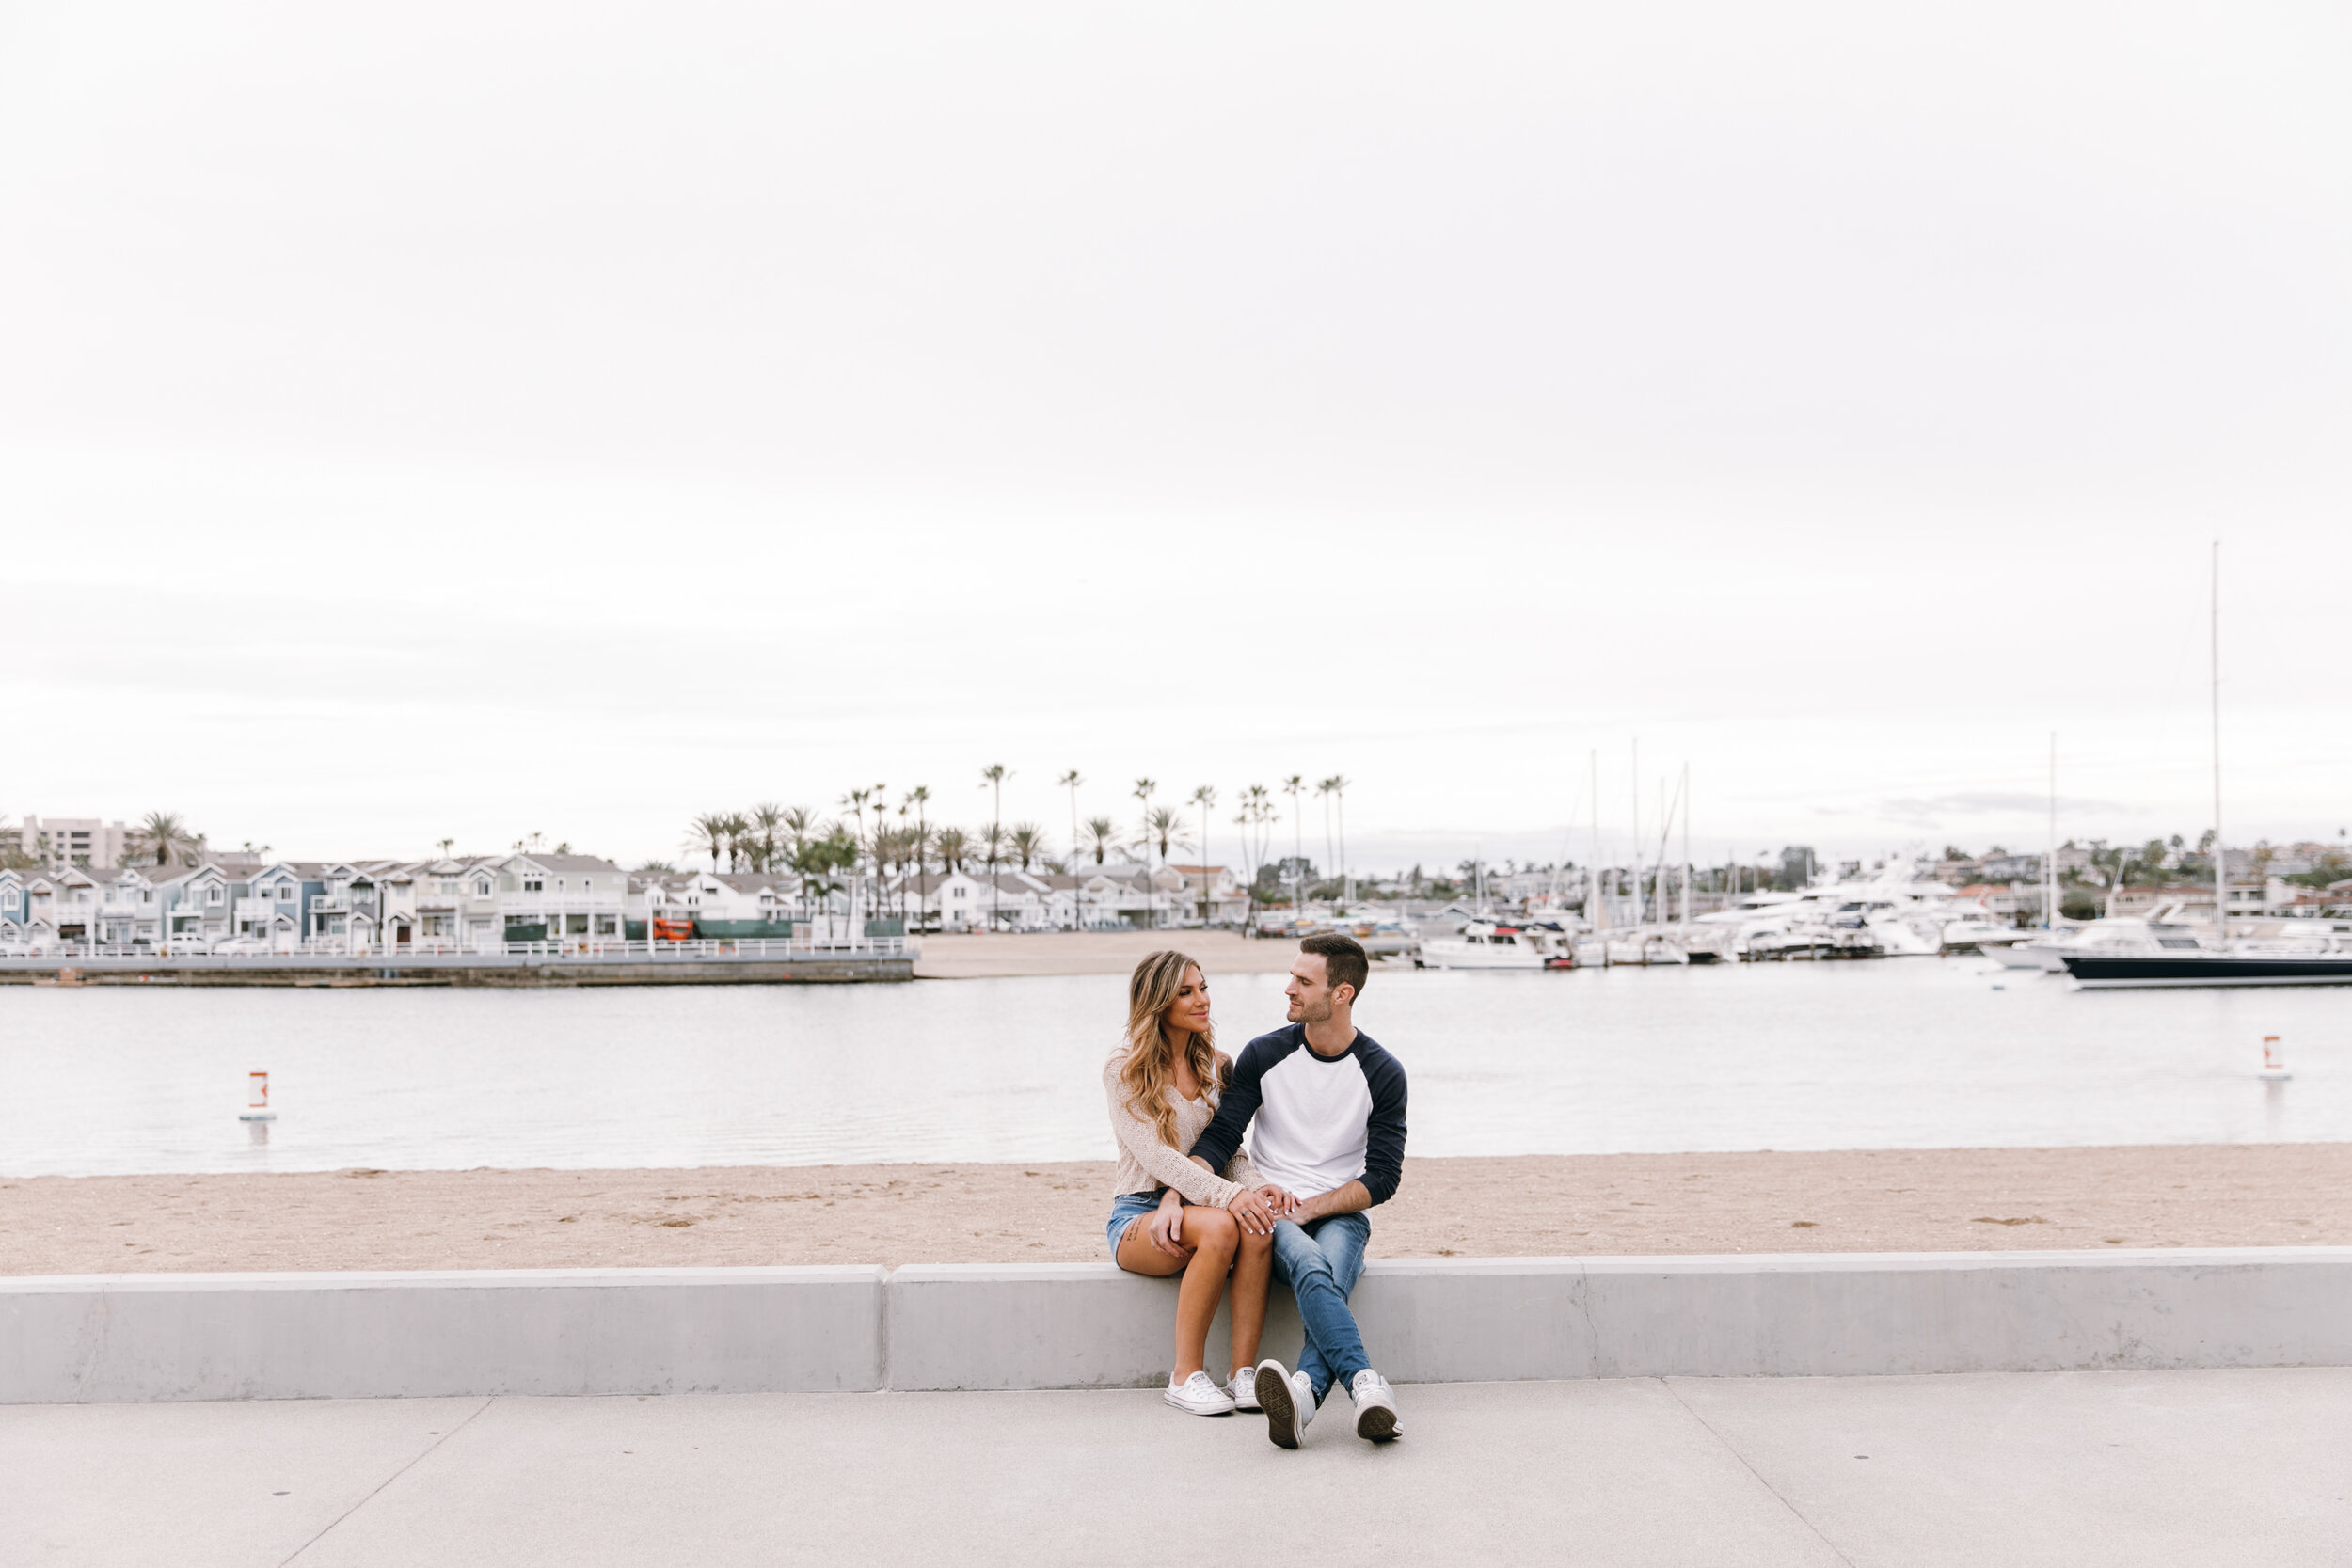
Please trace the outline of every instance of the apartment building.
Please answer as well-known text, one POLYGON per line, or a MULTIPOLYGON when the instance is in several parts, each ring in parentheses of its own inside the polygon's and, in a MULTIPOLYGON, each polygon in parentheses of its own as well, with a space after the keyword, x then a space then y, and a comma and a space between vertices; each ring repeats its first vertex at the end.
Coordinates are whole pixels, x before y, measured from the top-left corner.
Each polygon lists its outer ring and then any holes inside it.
POLYGON ((55 870, 69 867, 105 870, 124 863, 130 831, 122 821, 106 822, 99 818, 44 817, 27 815, 4 832, 21 855, 55 870))

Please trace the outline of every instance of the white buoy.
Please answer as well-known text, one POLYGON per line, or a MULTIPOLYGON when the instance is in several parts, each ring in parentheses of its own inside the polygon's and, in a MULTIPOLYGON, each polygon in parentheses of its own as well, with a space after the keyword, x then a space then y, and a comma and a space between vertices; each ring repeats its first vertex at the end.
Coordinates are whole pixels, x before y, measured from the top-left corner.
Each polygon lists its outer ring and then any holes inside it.
POLYGON ((239 1119, 246 1122, 268 1122, 275 1120, 275 1113, 268 1108, 268 1075, 266 1071, 253 1071, 248 1074, 249 1091, 249 1104, 239 1119))
POLYGON ((2260 1077, 2267 1082, 2285 1082, 2292 1078, 2284 1064, 2280 1036, 2271 1035, 2264 1037, 2263 1049, 2264 1063, 2260 1077))

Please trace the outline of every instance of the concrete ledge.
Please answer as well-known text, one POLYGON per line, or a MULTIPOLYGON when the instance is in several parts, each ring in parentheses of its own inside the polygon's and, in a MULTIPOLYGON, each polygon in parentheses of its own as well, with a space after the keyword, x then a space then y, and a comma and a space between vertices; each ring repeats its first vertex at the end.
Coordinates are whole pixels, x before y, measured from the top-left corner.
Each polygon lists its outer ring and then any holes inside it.
MULTIPOLYGON (((1168 1370, 1175 1286, 1094 1263, 991 1266, 457 1272, 436 1274, 135 1275, 0 1279, 0 1403, 513 1393, 565 1394, 1143 1386, 1160 1383, 1168 1370)), ((2352 1247, 2205 1250, 1416 1260, 1372 1263, 1354 1304, 1375 1364, 1397 1382, 2352 1365, 2352 1247)), ((1263 1352, 1291 1361, 1301 1342, 1295 1305, 1276 1288, 1263 1352)), ((1228 1328, 1222 1311, 1208 1342, 1211 1366, 1225 1366, 1228 1328)))
POLYGON ((885 1271, 878 1267, 54 1276, 0 1281, 0 1402, 76 1402, 230 1399, 866 1390, 882 1385, 882 1311, 885 1271))

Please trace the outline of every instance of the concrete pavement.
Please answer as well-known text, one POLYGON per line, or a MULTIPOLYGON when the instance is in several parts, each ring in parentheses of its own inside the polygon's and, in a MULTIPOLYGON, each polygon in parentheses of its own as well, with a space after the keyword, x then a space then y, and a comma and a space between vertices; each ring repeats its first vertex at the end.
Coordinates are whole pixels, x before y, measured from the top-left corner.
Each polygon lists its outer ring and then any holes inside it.
POLYGON ((1406 1437, 1381 1449, 1352 1437, 1343 1402, 1328 1407, 1300 1453, 1273 1449, 1259 1418, 1187 1418, 1137 1391, 299 1401, 0 1407, 0 1563, 252 1568, 500 1564, 1061 1563, 1189 1560, 1861 1565, 2342 1564, 2352 1549, 2352 1368, 1823 1378, 1620 1379, 1402 1386, 1406 1437))

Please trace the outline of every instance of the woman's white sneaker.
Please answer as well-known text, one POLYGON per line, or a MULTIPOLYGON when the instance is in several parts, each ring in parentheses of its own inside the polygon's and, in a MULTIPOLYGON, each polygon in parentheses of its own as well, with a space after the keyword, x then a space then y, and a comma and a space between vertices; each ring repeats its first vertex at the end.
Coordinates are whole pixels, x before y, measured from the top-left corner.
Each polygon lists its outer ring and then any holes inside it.
POLYGON ((1271 1442, 1285 1449, 1297 1449, 1316 1410, 1311 1386, 1304 1372, 1288 1372, 1279 1361, 1269 1358, 1260 1364, 1255 1372, 1255 1397, 1268 1418, 1268 1435, 1271 1442))
POLYGON ((1255 1367, 1242 1367, 1234 1371, 1227 1386, 1227 1391, 1232 1399, 1237 1412, 1255 1413, 1261 1410, 1255 1392, 1255 1367))
POLYGON ((1232 1414, 1237 1406, 1232 1395, 1214 1382, 1205 1370, 1192 1372, 1183 1384, 1171 1383, 1163 1395, 1165 1402, 1174 1407, 1191 1414, 1202 1416, 1219 1416, 1232 1414))
POLYGON ((1386 1442, 1401 1434, 1396 1407, 1390 1386, 1376 1371, 1364 1368, 1352 1380, 1350 1391, 1357 1412, 1356 1431, 1359 1436, 1374 1442, 1386 1442))

